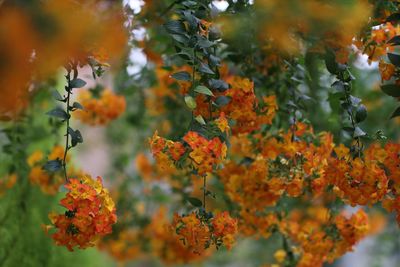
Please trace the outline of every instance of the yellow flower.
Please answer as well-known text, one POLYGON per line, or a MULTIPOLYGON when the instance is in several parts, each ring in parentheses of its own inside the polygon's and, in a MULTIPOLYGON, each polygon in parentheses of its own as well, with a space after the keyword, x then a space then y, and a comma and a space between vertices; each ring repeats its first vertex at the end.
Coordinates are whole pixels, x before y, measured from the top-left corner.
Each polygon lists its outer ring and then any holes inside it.
POLYGON ((274 253, 274 257, 275 259, 278 263, 282 263, 285 260, 286 256, 286 251, 285 251, 281 249, 279 250, 278 250, 274 253))

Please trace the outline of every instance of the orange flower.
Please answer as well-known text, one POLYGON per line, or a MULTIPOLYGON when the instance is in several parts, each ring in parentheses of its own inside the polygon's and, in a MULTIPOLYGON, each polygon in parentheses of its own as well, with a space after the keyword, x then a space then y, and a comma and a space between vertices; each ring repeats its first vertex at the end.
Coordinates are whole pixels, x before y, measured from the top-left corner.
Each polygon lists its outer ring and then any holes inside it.
POLYGON ((395 71, 395 67, 393 64, 387 63, 386 63, 382 60, 380 60, 379 65, 379 70, 381 74, 382 80, 390 80, 393 75, 394 75, 395 71))

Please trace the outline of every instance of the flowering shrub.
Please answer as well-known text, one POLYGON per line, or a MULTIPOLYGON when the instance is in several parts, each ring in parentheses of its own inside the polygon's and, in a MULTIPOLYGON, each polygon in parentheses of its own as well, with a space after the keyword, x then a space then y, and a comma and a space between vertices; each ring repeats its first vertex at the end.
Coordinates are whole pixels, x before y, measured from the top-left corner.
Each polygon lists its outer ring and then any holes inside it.
POLYGON ((135 265, 137 260, 146 265, 221 265, 291 267, 316 267, 334 264, 350 265, 342 257, 358 248, 358 244, 369 236, 374 249, 363 254, 366 262, 377 265, 395 259, 397 251, 390 251, 400 230, 400 150, 398 125, 400 90, 400 5, 395 1, 333 0, 186 1, 31 0, 27 3, 0 0, 0 209, 0 266, 109 266, 114 259, 118 264, 135 265), (104 260, 103 254, 95 250, 68 253, 90 247, 97 247, 111 256, 104 260), (37 229, 47 215, 52 223, 42 227, 48 235, 37 229), (85 172, 98 176, 96 180, 85 172))

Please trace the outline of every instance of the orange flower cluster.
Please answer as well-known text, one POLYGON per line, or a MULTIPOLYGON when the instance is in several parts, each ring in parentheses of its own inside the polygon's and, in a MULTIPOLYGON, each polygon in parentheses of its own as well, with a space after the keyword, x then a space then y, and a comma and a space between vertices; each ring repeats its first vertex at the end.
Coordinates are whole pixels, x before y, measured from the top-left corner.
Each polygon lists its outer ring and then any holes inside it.
POLYGON ((378 26, 372 29, 370 38, 367 42, 364 52, 368 55, 369 60, 376 61, 387 54, 387 52, 393 51, 393 47, 389 44, 386 43, 395 36, 400 34, 400 29, 398 26, 394 26, 389 22, 378 26))
POLYGON ((174 142, 170 140, 166 140, 165 138, 158 136, 158 132, 156 131, 150 141, 149 139, 151 152, 157 163, 156 169, 159 173, 163 173, 166 175, 171 175, 177 173, 178 171, 174 164, 174 159, 178 160, 185 152, 185 148, 182 143, 178 142, 174 142))
POLYGON ((384 151, 375 146, 369 147, 365 152, 366 156, 364 160, 360 158, 351 159, 350 150, 342 145, 340 145, 334 149, 338 158, 332 158, 326 171, 326 176, 330 183, 336 186, 336 191, 339 196, 347 200, 352 205, 362 205, 373 204, 381 200, 387 194, 388 188, 388 178, 379 164, 378 158, 382 158, 384 151))
POLYGON ((390 63, 386 63, 382 60, 380 60, 379 63, 379 69, 381 76, 382 80, 386 80, 386 81, 391 79, 395 73, 395 67, 394 65, 390 63))
POLYGON ((290 197, 299 197, 309 194, 313 197, 318 197, 327 185, 327 181, 324 174, 332 149, 334 145, 332 135, 325 133, 314 136, 311 128, 304 124, 298 123, 294 132, 280 132, 278 137, 256 135, 256 143, 251 142, 247 135, 240 134, 231 138, 231 160, 225 162, 224 167, 217 173, 224 184, 225 191, 232 201, 238 204, 241 209, 241 217, 247 222, 241 225, 241 230, 249 235, 259 234, 264 237, 270 235, 268 227, 276 221, 276 217, 265 211, 265 209, 276 205, 280 198, 286 195, 290 197), (310 142, 307 138, 313 137, 314 143, 310 142), (297 138, 293 141, 293 133, 297 138))
POLYGON ((67 185, 65 186, 68 190, 66 197, 61 200, 60 204, 67 209, 64 214, 49 213, 49 217, 52 223, 58 231, 51 235, 57 245, 66 246, 71 252, 76 246, 81 249, 94 246, 100 237, 112 232, 112 225, 116 223, 117 219, 115 205, 108 192, 103 186, 101 177, 97 177, 97 180, 93 180, 90 176, 86 175, 78 179, 70 179, 67 185))
MULTIPOLYGON (((283 1, 275 0, 260 0, 255 3, 256 16, 257 25, 253 26, 257 28, 258 39, 262 42, 263 46, 271 46, 275 49, 283 53, 296 54, 302 51, 305 45, 310 43, 308 39, 303 40, 301 37, 305 36, 313 39, 312 45, 321 47, 328 46, 336 50, 339 50, 351 45, 353 39, 368 21, 371 11, 371 7, 366 1, 358 1, 344 2, 335 0, 322 2, 317 0, 306 0, 301 2, 301 4, 294 0, 283 1)), ((235 29, 240 29, 242 20, 239 17, 235 20, 228 20, 223 30, 225 34, 235 34, 235 29)))
MULTIPOLYGON (((272 121, 275 116, 277 109, 276 97, 273 95, 263 97, 261 102, 259 101, 255 94, 254 87, 254 83, 248 79, 237 76, 232 76, 226 75, 225 80, 232 87, 222 93, 216 93, 215 97, 224 96, 230 99, 228 104, 220 108, 220 111, 223 112, 226 117, 234 121, 235 123, 232 128, 232 133, 249 133, 255 130, 259 130, 263 124, 272 124, 272 121)), ((197 107, 195 110, 195 114, 205 117, 209 117, 209 105, 205 98, 205 96, 200 94, 196 98, 197 107)))
POLYGON ((208 248, 214 244, 217 248, 223 244, 228 250, 232 247, 235 241, 234 237, 237 232, 237 221, 231 218, 228 212, 225 211, 216 215, 214 218, 206 218, 198 213, 192 212, 191 214, 182 216, 175 214, 171 228, 174 233, 175 231, 185 245, 189 247, 194 253, 202 254, 208 248))
POLYGON ((151 242, 152 248, 154 252, 164 263, 169 264, 185 264, 194 262, 202 260, 211 255, 211 250, 204 251, 203 248, 203 254, 195 253, 191 247, 184 244, 180 238, 181 238, 176 232, 171 230, 166 214, 166 209, 162 208, 157 212, 155 213, 150 224, 149 223, 148 229, 150 229, 151 237, 151 242))
POLYGON ((112 257, 121 262, 123 262, 139 258, 141 256, 144 254, 142 249, 143 241, 143 233, 142 233, 135 229, 127 229, 122 231, 114 238, 109 238, 102 240, 99 244, 99 248, 107 251, 112 257))
POLYGON ((199 175, 205 175, 205 174, 213 171, 213 167, 221 163, 226 156, 227 147, 226 144, 221 141, 217 136, 210 140, 207 139, 196 132, 190 130, 182 139, 190 146, 191 150, 189 156, 194 166, 197 170, 199 175))
MULTIPOLYGON (((59 172, 55 173, 50 173, 46 172, 43 168, 44 161, 44 157, 43 152, 38 150, 34 152, 28 157, 27 161, 30 168, 29 179, 31 183, 39 186, 43 193, 53 195, 57 193, 60 187, 64 181, 63 175, 59 172)), ((64 156, 64 147, 60 146, 55 146, 52 151, 48 156, 48 160, 57 160, 57 159, 61 160, 64 156)), ((69 158, 66 159, 69 160, 69 158)))
POLYGON ((400 27, 392 25, 389 21, 385 23, 375 27, 371 30, 371 34, 364 39, 365 40, 356 41, 355 45, 368 56, 369 62, 375 61, 379 61, 379 70, 381 74, 382 81, 389 80, 394 76, 396 67, 390 63, 386 63, 383 59, 387 54, 388 52, 392 52, 395 48, 388 41, 394 37, 400 34, 400 27))
POLYGON ((150 140, 150 145, 152 153, 157 162, 158 167, 166 172, 171 174, 176 172, 176 168, 174 164, 182 159, 184 155, 188 152, 188 156, 191 166, 196 169, 199 175, 205 175, 210 172, 212 172, 214 167, 222 162, 226 155, 227 148, 225 143, 223 143, 217 136, 209 140, 202 136, 198 133, 190 130, 182 139, 187 143, 189 147, 180 142, 174 142, 170 140, 167 140, 159 136, 157 131, 150 140))
POLYGON ((258 130, 262 124, 271 124, 277 110, 277 106, 274 95, 262 98, 263 102, 259 103, 254 91, 254 83, 248 79, 235 76, 228 78, 227 82, 231 85, 230 89, 226 91, 225 96, 230 97, 231 101, 221 109, 229 118, 234 119, 236 123, 232 130, 235 132, 250 132, 254 130, 258 130))
POLYGON ((324 262, 332 262, 347 252, 352 250, 353 246, 368 234, 369 230, 369 223, 367 214, 361 209, 349 217, 341 214, 333 218, 327 208, 320 206, 309 207, 305 212, 298 210, 294 210, 285 221, 280 222, 279 227, 281 232, 289 237, 298 245, 293 251, 301 255, 300 259, 297 265, 301 267, 318 266, 323 266, 324 262))
POLYGON ((82 90, 79 94, 78 98, 84 109, 82 110, 77 109, 74 115, 84 123, 91 125, 105 125, 118 118, 125 111, 126 107, 126 102, 124 97, 115 94, 109 89, 105 89, 101 91, 101 92, 99 97, 96 97, 94 93, 90 90, 82 90))

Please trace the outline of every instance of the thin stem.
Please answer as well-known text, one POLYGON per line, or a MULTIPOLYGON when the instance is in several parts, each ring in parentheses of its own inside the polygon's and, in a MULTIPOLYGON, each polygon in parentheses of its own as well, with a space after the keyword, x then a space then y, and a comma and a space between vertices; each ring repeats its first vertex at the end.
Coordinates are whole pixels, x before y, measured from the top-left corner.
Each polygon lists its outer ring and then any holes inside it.
MULTIPOLYGON (((347 112, 348 115, 350 119, 353 129, 356 129, 356 123, 354 117, 354 115, 352 111, 348 109, 347 112)), ((355 138, 356 142, 358 157, 361 157, 361 141, 359 136, 355 138)), ((347 105, 351 106, 351 102, 349 97, 349 93, 351 90, 351 86, 350 84, 348 90, 345 90, 345 97, 347 105)))
POLYGON ((286 266, 291 267, 289 266, 293 266, 294 260, 294 255, 292 250, 289 245, 289 243, 286 236, 282 233, 283 248, 287 253, 289 260, 286 266))
MULTIPOLYGON (((64 173, 65 178, 66 182, 70 182, 67 173, 67 162, 66 164, 68 151, 70 149, 69 142, 69 138, 70 118, 70 100, 72 88, 71 85, 71 69, 68 68, 66 77, 67 81, 67 85, 65 88, 66 92, 67 90, 66 105, 66 111, 67 115, 66 124, 66 140, 64 154, 62 165, 63 165, 64 173)), ((74 74, 73 78, 76 79, 78 75, 77 65, 76 63, 72 63, 72 68, 74 72, 74 74)))
MULTIPOLYGON (((192 74, 192 78, 190 92, 189 91, 190 96, 194 98, 194 91, 195 81, 196 65, 196 52, 194 47, 193 50, 193 61, 192 74)), ((194 112, 192 109, 191 114, 191 119, 189 128, 191 131, 194 120, 194 112)))
POLYGON ((69 112, 70 98, 71 90, 70 85, 71 77, 70 79, 71 70, 67 69, 68 72, 66 76, 67 81, 67 85, 65 88, 66 92, 67 90, 66 104, 67 108, 66 109, 67 114, 66 125, 66 140, 64 154, 63 161, 62 166, 63 164, 64 174, 66 182, 70 182, 69 181, 67 173, 67 168, 66 163, 67 155, 69 147, 69 135, 68 131, 69 127, 69 112))
POLYGON ((203 178, 203 207, 205 211, 206 209, 206 178, 207 180, 206 176, 206 174, 203 178))

